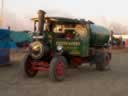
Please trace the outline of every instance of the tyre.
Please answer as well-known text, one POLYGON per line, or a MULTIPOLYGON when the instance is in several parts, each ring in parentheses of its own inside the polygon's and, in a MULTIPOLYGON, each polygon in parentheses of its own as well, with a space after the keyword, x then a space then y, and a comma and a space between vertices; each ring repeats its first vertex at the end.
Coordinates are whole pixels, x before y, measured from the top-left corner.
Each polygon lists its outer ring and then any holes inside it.
POLYGON ((109 54, 104 52, 99 52, 97 53, 96 54, 96 58, 95 59, 96 65, 96 69, 100 71, 109 70, 110 68, 110 59, 111 61, 110 57, 111 58, 109 54))
POLYGON ((57 56, 53 57, 53 58, 50 63, 49 74, 50 79, 53 81, 60 81, 64 80, 65 74, 67 63, 66 59, 62 56, 57 56))
POLYGON ((32 66, 32 62, 33 60, 31 56, 30 55, 26 55, 24 61, 24 71, 26 76, 29 77, 34 77, 37 73, 38 71, 37 70, 33 70, 32 66))

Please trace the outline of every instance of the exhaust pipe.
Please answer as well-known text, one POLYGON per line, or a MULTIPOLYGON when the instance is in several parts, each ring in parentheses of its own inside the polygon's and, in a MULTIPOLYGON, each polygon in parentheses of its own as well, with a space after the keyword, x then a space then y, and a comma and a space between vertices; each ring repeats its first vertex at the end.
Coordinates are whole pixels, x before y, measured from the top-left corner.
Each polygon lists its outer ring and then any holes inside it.
POLYGON ((43 34, 44 30, 45 17, 46 12, 42 10, 39 10, 38 13, 38 21, 39 19, 38 24, 38 29, 39 35, 43 35, 44 33, 43 34))

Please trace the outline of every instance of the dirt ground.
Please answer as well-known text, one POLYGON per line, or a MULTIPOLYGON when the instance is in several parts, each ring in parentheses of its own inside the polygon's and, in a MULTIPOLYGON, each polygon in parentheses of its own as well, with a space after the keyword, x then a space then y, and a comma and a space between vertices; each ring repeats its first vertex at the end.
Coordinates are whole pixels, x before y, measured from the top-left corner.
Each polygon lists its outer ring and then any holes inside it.
POLYGON ((28 78, 24 77, 23 73, 22 64, 20 63, 23 59, 24 55, 23 53, 18 51, 12 54, 11 53, 12 64, 5 66, 0 66, 0 96, 128 96, 128 49, 123 49, 125 50, 114 50, 113 53, 113 57, 111 63, 111 69, 110 71, 102 72, 96 71, 95 68, 91 68, 88 66, 83 67, 80 69, 72 69, 68 70, 67 75, 64 81, 62 82, 53 82, 49 80, 48 76, 48 72, 40 72, 36 77, 32 78, 28 78))

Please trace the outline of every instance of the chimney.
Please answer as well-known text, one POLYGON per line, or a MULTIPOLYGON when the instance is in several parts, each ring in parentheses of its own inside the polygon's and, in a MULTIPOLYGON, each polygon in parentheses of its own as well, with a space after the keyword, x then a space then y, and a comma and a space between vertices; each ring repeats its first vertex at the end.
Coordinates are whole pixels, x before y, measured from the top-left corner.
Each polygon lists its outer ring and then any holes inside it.
POLYGON ((46 12, 42 10, 39 10, 38 13, 38 21, 39 19, 38 25, 38 29, 39 35, 43 35, 44 27, 45 20, 45 16, 46 12))

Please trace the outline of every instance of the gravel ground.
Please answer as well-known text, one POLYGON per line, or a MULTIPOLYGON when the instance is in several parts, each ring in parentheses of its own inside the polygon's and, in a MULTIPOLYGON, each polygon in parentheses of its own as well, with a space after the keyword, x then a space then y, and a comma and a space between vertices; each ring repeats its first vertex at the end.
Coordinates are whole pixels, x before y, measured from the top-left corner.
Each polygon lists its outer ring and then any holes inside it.
POLYGON ((18 54, 12 54, 11 58, 13 61, 11 65, 5 66, 1 66, 0 69, 0 96, 128 96, 128 85, 127 87, 128 81, 128 57, 128 53, 125 51, 117 51, 119 52, 114 51, 113 53, 113 57, 111 63, 111 69, 110 71, 102 72, 97 71, 93 68, 91 68, 88 66, 86 66, 80 69, 81 70, 76 69, 72 69, 68 70, 67 75, 67 76, 63 82, 53 82, 49 80, 48 76, 48 72, 41 72, 35 77, 31 79, 23 76, 23 70, 22 70, 20 62, 21 62, 24 55, 18 52, 15 52, 18 54))

